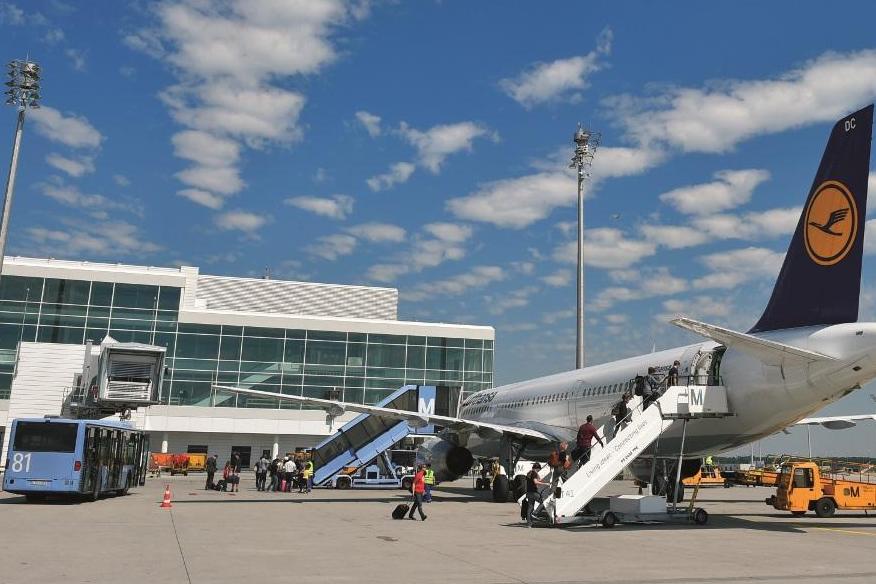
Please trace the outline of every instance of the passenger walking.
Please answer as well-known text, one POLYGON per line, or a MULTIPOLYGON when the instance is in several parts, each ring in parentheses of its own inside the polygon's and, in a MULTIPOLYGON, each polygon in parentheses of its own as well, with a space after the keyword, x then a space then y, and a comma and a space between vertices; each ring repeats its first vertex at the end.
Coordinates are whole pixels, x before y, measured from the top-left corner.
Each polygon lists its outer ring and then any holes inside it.
POLYGON ((296 476, 296 465, 294 460, 292 460, 287 454, 285 461, 283 465, 285 481, 286 481, 286 492, 291 492, 292 488, 293 482, 296 476))
POLYGON ((536 503, 544 502, 539 491, 539 486, 548 484, 540 480, 539 473, 541 466, 539 463, 535 463, 530 471, 526 476, 526 501, 527 509, 526 518, 528 527, 531 528, 533 522, 536 503))
POLYGON ((435 478, 434 471, 430 462, 425 463, 424 479, 425 485, 424 502, 429 503, 432 501, 432 489, 435 483, 435 478))
POLYGON ((425 491, 425 472, 423 463, 417 466, 417 471, 414 477, 412 486, 413 502, 407 518, 413 521, 414 517, 413 516, 416 509, 419 512, 420 518, 424 522, 428 517, 423 513, 423 498, 425 491))
POLYGON ((629 422, 628 414, 630 413, 628 405, 631 398, 629 394, 625 392, 622 396, 621 400, 616 404, 612 411, 615 421, 614 426, 613 437, 616 437, 621 430, 626 427, 629 422))
POLYGON ((598 431, 592 422, 593 418, 592 415, 588 415, 585 424, 582 424, 579 428, 576 440, 576 450, 573 454, 573 459, 577 460, 580 468, 589 461, 591 452, 592 442, 594 438, 598 441, 601 446, 604 446, 602 439, 598 434, 598 431))
POLYGON ((217 464, 216 455, 208 456, 206 463, 205 468, 207 475, 205 487, 205 490, 210 490, 214 488, 214 479, 215 473, 217 469, 217 464))
POLYGON ((262 455, 255 465, 256 475, 256 483, 257 491, 266 491, 265 487, 268 470, 270 462, 265 454, 262 455))

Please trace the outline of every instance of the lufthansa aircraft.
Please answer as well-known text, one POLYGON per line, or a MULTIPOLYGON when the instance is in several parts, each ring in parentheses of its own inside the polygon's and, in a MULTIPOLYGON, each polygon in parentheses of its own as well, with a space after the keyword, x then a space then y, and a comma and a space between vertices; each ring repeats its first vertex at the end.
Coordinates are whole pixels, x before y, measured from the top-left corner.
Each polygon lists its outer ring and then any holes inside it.
MULTIPOLYGON (((529 460, 544 457, 559 441, 571 441, 587 415, 593 415, 597 426, 609 419, 611 408, 651 367, 664 374, 675 360, 679 361, 679 384, 724 385, 732 417, 696 420, 687 423, 682 477, 695 474, 700 457, 740 446, 780 431, 876 378, 876 323, 857 323, 858 315, 873 114, 873 104, 838 121, 834 126, 767 307, 758 322, 746 333, 679 317, 671 323, 705 337, 703 342, 481 391, 465 399, 456 418, 238 388, 223 389, 322 407, 334 415, 349 411, 408 421, 415 425, 434 424, 442 428, 438 437, 424 445, 422 455, 431 460, 439 481, 452 480, 468 472, 475 457, 501 457, 507 464, 521 454, 529 460)), ((675 424, 659 440, 659 453, 650 447, 629 467, 639 479, 649 480, 654 456, 663 461, 662 478, 674 482, 676 461, 681 445, 681 429, 675 424)), ((494 485, 494 497, 505 500, 509 483, 503 479, 494 485)))

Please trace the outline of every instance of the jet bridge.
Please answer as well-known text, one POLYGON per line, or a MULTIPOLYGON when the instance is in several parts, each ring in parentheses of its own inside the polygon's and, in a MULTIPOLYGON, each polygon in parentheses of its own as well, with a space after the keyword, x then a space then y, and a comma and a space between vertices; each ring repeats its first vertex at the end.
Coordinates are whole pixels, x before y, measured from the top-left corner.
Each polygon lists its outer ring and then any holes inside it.
MULTIPOLYGON (((361 414, 343 426, 336 432, 314 448, 311 454, 315 464, 314 485, 329 485, 333 477, 344 469, 360 469, 368 464, 389 448, 412 433, 433 434, 435 429, 431 426, 413 429, 407 421, 399 421, 367 414, 361 414)), ((424 386, 408 385, 400 388, 378 403, 377 406, 401 410, 428 413, 442 413, 435 411, 438 391, 435 386, 424 386)))
MULTIPOLYGON (((670 386, 660 398, 643 409, 641 396, 630 402, 630 417, 627 425, 610 440, 601 445, 597 443, 592 447, 589 460, 565 481, 557 480, 551 483, 556 486, 536 509, 537 514, 546 515, 551 524, 557 525, 577 523, 588 519, 580 514, 597 493, 673 425, 679 423, 684 424, 681 449, 683 454, 684 440, 687 420, 703 418, 731 416, 728 406, 725 386, 714 385, 670 386)), ((605 437, 608 427, 599 427, 599 435, 605 437)), ((545 468, 542 479, 550 476, 550 469, 545 468)))

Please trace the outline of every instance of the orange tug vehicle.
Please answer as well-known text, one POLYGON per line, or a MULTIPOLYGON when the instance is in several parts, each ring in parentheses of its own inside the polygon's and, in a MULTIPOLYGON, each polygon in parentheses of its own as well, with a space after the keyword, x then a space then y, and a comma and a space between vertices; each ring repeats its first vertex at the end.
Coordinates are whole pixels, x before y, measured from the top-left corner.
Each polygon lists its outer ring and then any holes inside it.
POLYGON ((804 515, 808 511, 814 511, 817 516, 824 518, 833 516, 836 510, 876 510, 876 476, 865 471, 871 469, 848 467, 835 471, 823 470, 816 462, 806 461, 789 461, 782 465, 776 494, 766 499, 766 503, 776 509, 789 511, 794 515, 804 515))

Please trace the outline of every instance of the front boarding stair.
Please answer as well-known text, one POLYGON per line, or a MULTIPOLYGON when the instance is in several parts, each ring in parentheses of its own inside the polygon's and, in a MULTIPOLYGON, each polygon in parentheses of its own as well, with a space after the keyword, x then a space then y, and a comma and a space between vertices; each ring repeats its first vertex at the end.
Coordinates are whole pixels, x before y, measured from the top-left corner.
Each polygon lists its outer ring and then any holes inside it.
MULTIPOLYGON (((604 446, 596 444, 591 448, 589 461, 571 474, 566 481, 555 481, 560 484, 536 506, 535 515, 546 515, 551 524, 556 525, 579 523, 588 518, 581 513, 598 492, 674 424, 680 421, 685 424, 690 419, 730 416, 725 386, 690 385, 669 387, 659 399, 642 409, 642 398, 637 397, 631 402, 628 424, 609 441, 605 442, 607 425, 599 428, 599 435, 603 438, 604 446)), ((683 452, 684 433, 681 447, 683 452)))

